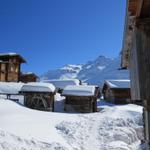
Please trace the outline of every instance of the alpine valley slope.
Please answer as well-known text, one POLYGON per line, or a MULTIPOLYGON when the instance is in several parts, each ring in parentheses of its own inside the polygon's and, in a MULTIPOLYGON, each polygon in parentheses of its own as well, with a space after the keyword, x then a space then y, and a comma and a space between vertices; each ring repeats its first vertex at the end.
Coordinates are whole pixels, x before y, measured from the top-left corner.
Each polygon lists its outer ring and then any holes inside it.
POLYGON ((76 78, 81 80, 90 84, 94 84, 101 85, 103 84, 104 80, 109 79, 129 79, 129 74, 127 70, 118 70, 119 67, 120 69, 120 57, 114 58, 114 59, 106 57, 101 55, 96 59, 92 61, 88 61, 87 63, 79 65, 74 65, 68 64, 63 67, 59 69, 54 70, 50 70, 41 76, 41 80, 44 79, 69 79, 76 78))

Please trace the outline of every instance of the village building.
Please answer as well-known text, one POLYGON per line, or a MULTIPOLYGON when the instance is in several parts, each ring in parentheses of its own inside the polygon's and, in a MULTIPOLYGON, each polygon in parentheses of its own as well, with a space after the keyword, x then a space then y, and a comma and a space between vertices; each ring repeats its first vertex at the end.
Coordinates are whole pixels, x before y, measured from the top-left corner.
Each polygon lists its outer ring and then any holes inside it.
POLYGON ((32 72, 28 72, 26 73, 22 73, 20 77, 20 81, 25 83, 32 82, 38 82, 36 81, 40 78, 34 73, 32 72))
POLYGON ((26 62, 24 58, 18 54, 14 53, 1 53, 0 56, 0 81, 9 82, 18 82, 20 79, 20 72, 21 64, 26 62))
POLYGON ((52 84, 48 83, 28 83, 23 85, 20 91, 20 94, 24 95, 24 105, 27 107, 34 109, 46 111, 54 111, 54 102, 55 88, 52 84))
POLYGON ((124 34, 122 52, 122 58, 121 67, 124 69, 129 69, 130 71, 131 83, 131 100, 136 103, 136 101, 142 101, 144 108, 144 112, 143 116, 144 122, 144 130, 145 136, 146 150, 150 150, 150 90, 149 92, 150 86, 150 1, 148 0, 128 0, 127 2, 125 23, 124 34))
POLYGON ((51 80, 44 80, 41 82, 49 83, 53 84, 55 86, 58 93, 62 93, 62 92, 66 86, 71 85, 80 85, 81 83, 81 81, 77 79, 53 79, 51 80))
POLYGON ((129 102, 130 102, 131 97, 130 94, 130 80, 106 80, 104 83, 103 87, 102 92, 104 96, 104 99, 109 102, 116 104, 125 104, 129 102))
POLYGON ((89 86, 77 85, 79 86, 74 85, 70 85, 66 87, 65 88, 63 91, 62 96, 65 96, 65 106, 64 110, 68 112, 78 112, 83 113, 96 112, 97 110, 97 92, 95 86, 89 86))
POLYGON ((40 83, 36 82, 32 83, 27 83, 27 84, 20 82, 19 83, 15 82, 0 82, 0 96, 1 96, 8 99, 19 103, 26 106, 27 107, 34 109, 46 111, 54 111, 54 102, 55 88, 52 84, 46 83, 40 83))

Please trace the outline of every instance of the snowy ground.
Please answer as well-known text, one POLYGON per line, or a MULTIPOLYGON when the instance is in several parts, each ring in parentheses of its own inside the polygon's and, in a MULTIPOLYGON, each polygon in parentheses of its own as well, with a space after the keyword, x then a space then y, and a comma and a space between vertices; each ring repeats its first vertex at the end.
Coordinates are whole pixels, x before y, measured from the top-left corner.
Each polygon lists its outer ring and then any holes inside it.
MULTIPOLYGON (((118 106, 106 105, 102 102, 101 111, 96 113, 78 114, 74 114, 55 112, 45 112, 33 110, 24 107, 14 102, 0 98, 0 150, 140 150, 139 146, 141 138, 143 140, 142 111, 142 107, 134 105, 126 105, 118 106)), ((61 105, 57 107, 56 107, 58 111, 61 105)), ((61 104, 61 101, 57 103, 61 104)))

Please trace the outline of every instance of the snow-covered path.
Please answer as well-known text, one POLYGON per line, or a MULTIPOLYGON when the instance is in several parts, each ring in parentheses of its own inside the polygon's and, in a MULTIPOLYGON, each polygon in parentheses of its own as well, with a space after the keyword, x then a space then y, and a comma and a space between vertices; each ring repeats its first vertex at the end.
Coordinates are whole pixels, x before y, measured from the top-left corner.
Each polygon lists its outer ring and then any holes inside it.
MULTIPOLYGON (((58 125, 57 128, 60 132, 68 144, 72 147, 76 149, 89 150, 120 150, 135 150, 137 149, 137 145, 141 142, 138 140, 143 138, 143 134, 142 121, 140 118, 136 118, 139 114, 134 113, 135 121, 132 117, 130 118, 126 111, 125 114, 121 114, 122 110, 119 111, 121 112, 116 114, 116 108, 112 107, 114 108, 107 108, 103 111, 98 113, 95 113, 93 118, 93 114, 91 114, 79 115, 80 120, 77 122, 71 124, 68 122, 63 121, 63 122, 58 125), (127 115, 122 118, 121 115, 127 115)), ((132 113, 134 112, 129 112, 132 113)))
POLYGON ((33 110, 26 108, 8 100, 4 100, 0 99, 0 150, 51 150, 139 150, 138 145, 140 144, 140 140, 143 139, 142 112, 142 107, 134 105, 114 106, 103 106, 103 111, 95 113, 79 114, 56 113, 48 112, 44 112, 33 110))

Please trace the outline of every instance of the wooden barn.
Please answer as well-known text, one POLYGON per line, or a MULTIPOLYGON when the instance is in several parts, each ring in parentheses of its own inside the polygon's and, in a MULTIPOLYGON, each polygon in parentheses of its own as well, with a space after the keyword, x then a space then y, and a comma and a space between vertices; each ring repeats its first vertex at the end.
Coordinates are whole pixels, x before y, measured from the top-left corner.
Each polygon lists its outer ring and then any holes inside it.
POLYGON ((27 107, 34 109, 46 111, 54 111, 54 102, 55 88, 52 84, 46 83, 28 83, 23 85, 20 91, 20 94, 24 95, 24 105, 27 107))
POLYGON ((144 109, 144 126, 145 136, 146 150, 150 150, 150 0, 127 0, 126 13, 124 32, 123 44, 122 49, 122 57, 121 66, 124 70, 129 68, 130 72, 131 82, 131 100, 136 103, 137 101, 141 101, 143 103, 144 109))
POLYGON ((104 96, 104 99, 109 102, 116 104, 124 104, 129 102, 131 98, 129 97, 131 97, 130 94, 130 80, 106 80, 104 83, 103 87, 102 92, 104 96))
POLYGON ((34 73, 32 72, 29 72, 21 74, 20 79, 21 82, 25 83, 32 82, 36 82, 38 80, 38 76, 34 73))
POLYGON ((0 56, 0 81, 11 82, 18 82, 20 79, 20 73, 21 63, 25 63, 26 62, 23 57, 18 54, 14 53, 1 53, 0 56))
POLYGON ((64 110, 68 112, 78 112, 83 113, 96 112, 97 110, 97 92, 95 86, 89 86, 77 85, 79 86, 74 85, 70 85, 66 87, 65 88, 63 91, 62 96, 65 96, 65 106, 64 110))

